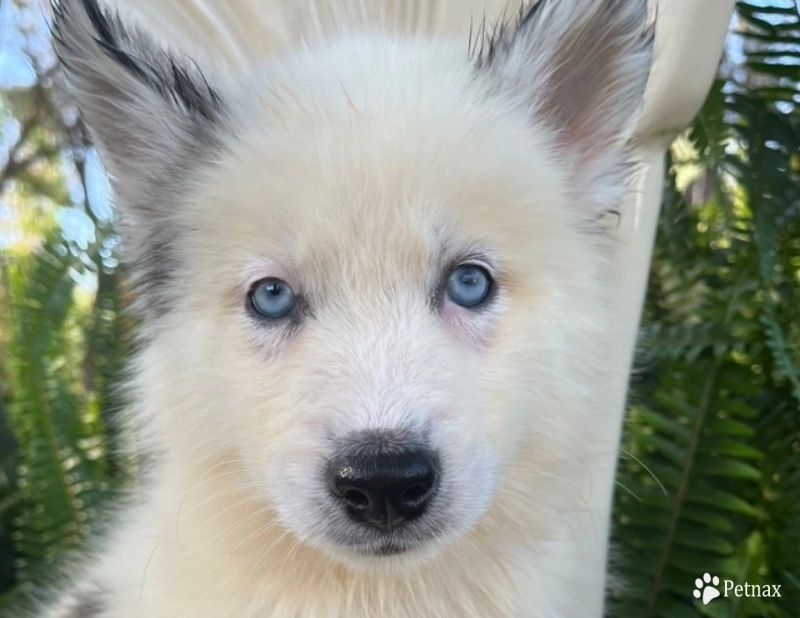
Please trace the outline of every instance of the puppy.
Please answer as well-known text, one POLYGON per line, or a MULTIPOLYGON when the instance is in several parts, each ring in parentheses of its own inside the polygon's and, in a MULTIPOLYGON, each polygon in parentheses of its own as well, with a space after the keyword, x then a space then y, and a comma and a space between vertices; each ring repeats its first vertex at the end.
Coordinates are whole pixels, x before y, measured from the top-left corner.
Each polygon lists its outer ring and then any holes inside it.
POLYGON ((605 356, 616 332, 607 297, 614 247, 606 224, 620 201, 632 160, 626 147, 650 70, 653 40, 646 0, 540 0, 497 28, 475 27, 471 41, 342 26, 338 33, 228 74, 170 51, 93 0, 60 0, 55 6, 53 33, 69 89, 91 128, 112 180, 143 326, 130 386, 141 434, 153 463, 147 478, 80 575, 43 616, 62 618, 597 618, 602 614, 608 512, 619 428, 596 403, 610 379, 605 356))

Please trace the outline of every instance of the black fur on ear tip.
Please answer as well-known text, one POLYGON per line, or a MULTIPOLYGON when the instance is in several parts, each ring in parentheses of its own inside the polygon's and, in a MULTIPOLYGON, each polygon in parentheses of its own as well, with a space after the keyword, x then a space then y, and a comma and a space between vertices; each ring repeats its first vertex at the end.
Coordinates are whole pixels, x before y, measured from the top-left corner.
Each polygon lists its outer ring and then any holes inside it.
POLYGON ((104 51, 138 79, 145 82, 150 82, 149 77, 142 66, 141 59, 134 60, 132 56, 121 48, 120 38, 122 30, 117 18, 106 16, 100 8, 97 0, 80 0, 84 11, 90 21, 95 33, 93 39, 104 51))
POLYGON ((487 28, 486 17, 484 16, 481 26, 476 33, 475 43, 472 39, 472 31, 470 31, 470 58, 478 68, 490 65, 499 51, 506 48, 511 44, 514 34, 527 26, 551 0, 525 0, 520 5, 516 19, 511 20, 507 19, 505 11, 491 28, 487 28))
MULTIPOLYGON (((70 21, 76 19, 73 11, 80 10, 87 17, 91 29, 85 33, 89 40, 95 44, 127 71, 138 80, 152 87, 157 87, 148 73, 150 68, 141 59, 137 59, 122 49, 121 39, 127 35, 116 17, 105 13, 96 0, 50 0, 54 15, 54 19, 51 31, 54 40, 64 49, 69 49, 73 45, 65 35, 64 29, 70 27, 70 21)), ((64 62, 63 55, 59 54, 60 62, 64 62)))
POLYGON ((205 76, 192 60, 171 54, 134 27, 129 29, 123 25, 118 15, 97 0, 50 0, 54 18, 50 29, 58 51, 59 60, 65 68, 70 69, 68 57, 72 55, 88 55, 90 50, 80 48, 82 43, 93 44, 133 78, 155 92, 166 101, 177 105, 207 121, 218 120, 223 109, 222 100, 215 90, 210 86, 205 76))
MULTIPOLYGON (((569 1, 567 0, 523 0, 520 5, 516 19, 505 19, 505 11, 491 29, 487 27, 485 16, 473 39, 472 26, 470 29, 469 56, 478 69, 492 64, 499 52, 507 50, 512 44, 517 33, 525 30, 535 20, 541 16, 543 10, 554 3, 569 1)), ((653 48, 655 39, 656 19, 652 19, 643 29, 641 42, 643 46, 653 48)), ((616 11, 620 8, 613 5, 628 2, 640 2, 645 13, 653 0, 605 0, 597 4, 606 5, 607 10, 616 11)))

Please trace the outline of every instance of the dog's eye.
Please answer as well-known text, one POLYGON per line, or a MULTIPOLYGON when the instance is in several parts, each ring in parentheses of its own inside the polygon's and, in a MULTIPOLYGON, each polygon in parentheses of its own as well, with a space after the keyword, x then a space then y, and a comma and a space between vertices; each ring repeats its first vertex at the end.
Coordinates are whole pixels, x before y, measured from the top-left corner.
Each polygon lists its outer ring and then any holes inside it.
POLYGON ((475 307, 485 302, 489 296, 492 286, 492 278, 485 268, 477 265, 465 264, 454 269, 447 279, 446 290, 447 297, 453 302, 463 307, 470 308, 475 307))
POLYGON ((249 301, 253 309, 260 315, 266 318, 275 319, 286 317, 296 309, 298 302, 296 294, 286 282, 276 278, 269 278, 257 282, 251 289, 249 295, 249 301))

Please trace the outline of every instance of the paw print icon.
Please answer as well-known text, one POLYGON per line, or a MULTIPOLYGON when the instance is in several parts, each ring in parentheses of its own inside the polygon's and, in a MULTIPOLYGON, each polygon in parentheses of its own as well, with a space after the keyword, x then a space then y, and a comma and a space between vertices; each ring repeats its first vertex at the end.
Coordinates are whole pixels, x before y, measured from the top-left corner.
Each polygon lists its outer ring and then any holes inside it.
POLYGON ((720 582, 719 577, 715 576, 712 577, 709 573, 705 573, 702 578, 697 578, 695 581, 695 589, 693 593, 694 597, 698 599, 702 599, 703 604, 706 605, 714 599, 720 596, 720 593, 717 587, 720 582))

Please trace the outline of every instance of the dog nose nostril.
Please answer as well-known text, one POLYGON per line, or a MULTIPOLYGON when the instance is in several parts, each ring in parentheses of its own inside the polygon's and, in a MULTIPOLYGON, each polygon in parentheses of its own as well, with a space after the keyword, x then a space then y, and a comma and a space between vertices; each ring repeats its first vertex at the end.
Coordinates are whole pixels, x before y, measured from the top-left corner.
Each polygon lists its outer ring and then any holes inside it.
POLYGON ((403 503, 412 506, 417 504, 426 498, 429 491, 432 487, 421 484, 418 484, 406 490, 402 497, 403 503))
POLYGON ((390 530, 400 524, 420 517, 428 506, 436 491, 438 473, 435 458, 429 451, 419 448, 384 449, 377 445, 356 445, 351 452, 332 461, 330 467, 330 481, 332 493, 340 499, 352 520, 386 530, 390 530))
POLYGON ((348 506, 357 509, 364 509, 369 507, 370 501, 368 496, 361 491, 353 489, 349 489, 344 492, 343 497, 348 506))

